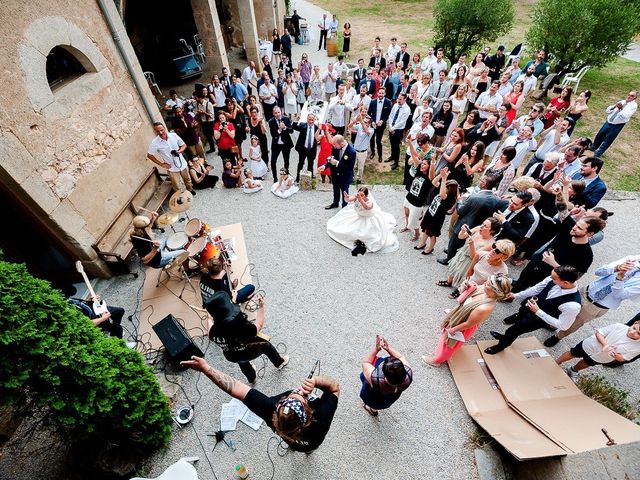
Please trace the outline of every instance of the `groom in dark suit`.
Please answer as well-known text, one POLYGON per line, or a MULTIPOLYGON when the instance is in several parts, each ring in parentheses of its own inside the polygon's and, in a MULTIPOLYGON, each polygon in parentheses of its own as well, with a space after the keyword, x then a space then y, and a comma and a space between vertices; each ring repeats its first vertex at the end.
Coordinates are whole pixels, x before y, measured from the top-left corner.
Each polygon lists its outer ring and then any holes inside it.
MULTIPOLYGON (((356 152, 352 146, 340 135, 335 135, 332 142, 333 146, 330 159, 329 157, 327 164, 331 170, 331 174, 333 183, 333 203, 324 209, 330 209, 337 208, 340 204, 341 198, 343 207, 347 205, 343 194, 348 192, 353 179, 354 168, 356 159, 356 152)), ((324 171, 325 165, 320 167, 320 171, 324 171)))

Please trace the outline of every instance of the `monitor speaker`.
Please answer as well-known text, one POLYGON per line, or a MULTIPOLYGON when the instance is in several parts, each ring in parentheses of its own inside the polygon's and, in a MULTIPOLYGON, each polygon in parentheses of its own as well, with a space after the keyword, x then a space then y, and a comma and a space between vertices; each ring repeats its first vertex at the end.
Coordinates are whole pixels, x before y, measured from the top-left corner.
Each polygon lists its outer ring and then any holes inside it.
POLYGON ((196 356, 203 357, 203 353, 197 345, 196 346, 185 329, 172 314, 169 314, 152 327, 154 331, 159 338, 171 357, 179 361, 190 359, 191 356, 196 356))

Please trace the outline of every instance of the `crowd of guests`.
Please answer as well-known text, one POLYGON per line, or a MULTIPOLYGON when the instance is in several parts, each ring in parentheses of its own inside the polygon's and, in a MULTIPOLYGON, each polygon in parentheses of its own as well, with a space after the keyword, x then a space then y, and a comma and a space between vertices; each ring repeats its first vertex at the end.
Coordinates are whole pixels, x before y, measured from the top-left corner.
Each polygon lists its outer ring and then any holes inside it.
MULTIPOLYGON (((640 298, 640 267, 638 257, 627 257, 596 272, 607 272, 601 286, 580 285, 579 278, 590 269, 593 259, 592 247, 603 240, 609 212, 598 205, 608 188, 599 176, 605 164, 601 157, 637 109, 636 91, 606 109, 607 119, 594 139, 572 136, 577 123, 589 110, 591 92, 562 87, 547 105, 536 100, 525 112, 524 105, 547 74, 546 51, 540 50, 528 61, 505 54, 505 47, 487 48, 468 58, 465 53, 451 66, 443 57, 443 48, 429 48, 426 55, 408 53, 408 45, 393 38, 386 50, 376 36, 368 59, 358 58, 356 69, 349 69, 342 55, 325 66, 313 65, 305 52, 296 64, 292 62, 291 42, 299 36, 273 32, 274 57, 263 57, 260 74, 251 60, 243 71, 214 75, 209 85, 197 85, 191 99, 183 100, 172 91, 165 108, 174 133, 156 125, 158 135, 149 151, 149 158, 170 171, 176 190, 181 176, 187 189, 213 187, 217 181, 203 157, 216 150, 224 162, 222 181, 227 188, 243 187, 248 193, 262 189, 261 181, 272 172, 272 192, 285 199, 296 193, 303 168, 329 182, 332 169, 325 167, 336 137, 348 139, 356 154, 354 180, 362 182, 367 162, 389 162, 394 170, 403 168, 405 231, 409 231, 416 250, 431 256, 443 231, 446 256, 436 260, 449 269, 437 285, 453 288, 449 296, 460 303, 446 315, 437 353, 423 359, 430 364, 441 364, 491 315, 496 301, 519 301, 519 311, 504 321, 511 325, 504 333, 490 332, 499 341, 486 352, 494 355, 506 348, 520 335, 543 327, 556 331, 544 343, 550 347, 588 321, 619 305, 621 300, 640 298), (312 114, 299 118, 306 101, 326 101, 325 117, 321 119, 312 114), (294 174, 290 172, 290 150, 299 155, 294 174), (525 266, 517 279, 510 277, 509 266, 525 266), (383 138, 388 138, 389 151, 383 154, 383 138), (182 157, 183 151, 190 159, 190 166, 182 157)), ((571 375, 595 362, 614 366, 635 359, 640 352, 638 328, 630 323, 625 338, 620 327, 605 330, 560 357, 561 363, 576 356, 584 359, 569 370, 571 375), (597 352, 601 346, 608 358, 597 352)), ((333 36, 338 23, 324 16, 318 27, 333 36)))

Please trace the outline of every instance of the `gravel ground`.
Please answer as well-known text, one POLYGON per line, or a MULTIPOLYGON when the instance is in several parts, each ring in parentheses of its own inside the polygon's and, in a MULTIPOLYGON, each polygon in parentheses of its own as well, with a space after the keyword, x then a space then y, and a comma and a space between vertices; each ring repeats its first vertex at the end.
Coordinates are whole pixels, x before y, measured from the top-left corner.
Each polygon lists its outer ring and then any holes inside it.
MULTIPOLYGON (((477 478, 471 440, 476 428, 467 414, 447 367, 429 368, 422 364, 419 356, 434 350, 443 309, 453 304, 445 295, 449 292, 433 284, 445 275, 445 268, 435 262, 436 255, 425 257, 414 251, 406 233, 400 235, 400 250, 391 254, 369 254, 357 257, 325 235, 326 222, 336 211, 322 210, 331 200, 330 192, 302 191, 289 200, 281 200, 266 190, 252 196, 220 188, 199 192, 190 215, 201 218, 214 226, 242 222, 250 261, 255 265, 254 280, 266 293, 266 329, 275 343, 283 342, 292 361, 282 372, 269 365, 255 387, 270 395, 298 385, 319 358, 322 373, 339 379, 341 386, 340 404, 325 443, 311 455, 288 453, 280 459, 272 440, 269 451, 275 463, 275 478, 326 479, 349 478, 477 478), (404 353, 414 368, 414 383, 395 405, 375 419, 362 410, 358 396, 360 361, 373 344, 375 333, 385 334, 394 347, 404 353)), ((198 439, 202 440, 218 478, 230 478, 235 463, 247 464, 253 478, 268 479, 273 471, 267 455, 267 443, 272 433, 264 424, 257 433, 239 422, 237 430, 227 435, 238 443, 234 453, 221 443, 212 454, 214 441, 206 435, 218 430, 220 406, 230 398, 193 371, 178 373, 192 403, 202 394, 192 424, 175 432, 170 446, 150 460, 148 476, 156 476, 181 456, 199 456, 198 472, 201 479, 214 479, 198 439)), ((633 195, 620 195, 602 203, 615 213, 607 229, 607 240, 595 248, 595 266, 637 251, 638 227, 636 221, 640 201, 633 195)), ((142 278, 118 277, 102 289, 106 298, 132 309, 142 278)), ((616 312, 596 321, 551 349, 554 357, 593 332, 593 328, 614 321, 627 321, 637 310, 637 306, 625 304, 616 312)), ((640 391, 632 376, 638 364, 612 370, 593 369, 629 392, 631 400, 638 402, 640 391)), ((372 190, 380 206, 401 221, 401 206, 405 191, 393 187, 375 186, 372 190)), ((208 361, 239 380, 244 378, 237 366, 225 361, 218 347, 202 339, 208 361)), ((491 319, 476 333, 476 339, 489 339, 489 329, 504 330, 501 319, 515 309, 515 305, 499 305, 491 319)), ((181 391, 177 403, 188 403, 181 391)), ((439 253, 444 247, 444 237, 436 247, 439 253)), ((548 332, 536 332, 542 341, 548 332)))

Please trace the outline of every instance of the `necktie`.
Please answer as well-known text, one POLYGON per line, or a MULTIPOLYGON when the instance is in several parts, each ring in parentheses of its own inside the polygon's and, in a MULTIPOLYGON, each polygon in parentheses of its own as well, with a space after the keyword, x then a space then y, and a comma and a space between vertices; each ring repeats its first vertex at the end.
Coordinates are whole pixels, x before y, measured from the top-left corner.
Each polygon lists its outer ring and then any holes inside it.
POLYGON ((436 98, 439 98, 440 90, 441 92, 442 83, 440 83, 438 87, 437 94, 436 93, 436 98))
POLYGON ((392 123, 395 125, 395 124, 397 121, 399 115, 400 109, 397 105, 396 107, 396 111, 394 115, 392 123))
POLYGON ((307 132, 306 147, 308 150, 311 149, 312 145, 312 139, 313 127, 307 126, 307 132))

